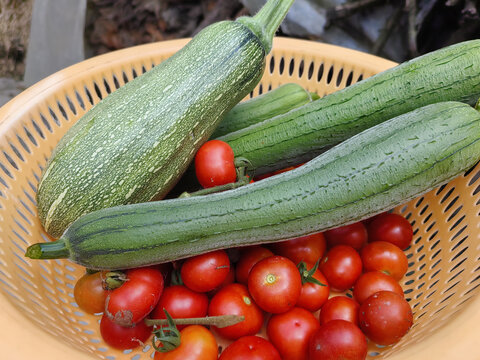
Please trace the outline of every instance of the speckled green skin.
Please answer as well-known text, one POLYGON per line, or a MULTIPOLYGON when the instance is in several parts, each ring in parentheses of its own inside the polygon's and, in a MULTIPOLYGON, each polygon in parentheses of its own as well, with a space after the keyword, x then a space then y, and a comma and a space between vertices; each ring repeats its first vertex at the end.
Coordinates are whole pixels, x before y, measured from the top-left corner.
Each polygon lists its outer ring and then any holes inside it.
POLYGON ((259 174, 305 162, 334 145, 365 129, 406 112, 425 105, 442 101, 460 101, 474 104, 480 96, 480 40, 472 40, 438 50, 414 59, 291 111, 287 113, 218 138, 232 145, 235 156, 247 158, 259 174))
POLYGON ((430 105, 392 119, 362 132, 326 152, 299 168, 237 189, 211 195, 114 207, 88 214, 77 220, 56 243, 35 244, 26 253, 35 258, 66 257, 88 268, 109 269, 120 269, 170 261, 217 249, 276 241, 320 231, 359 220, 401 204, 451 179, 475 164, 480 159, 480 113, 464 103, 447 102, 430 105), (48 247, 61 249, 60 253, 50 252, 48 247))
POLYGON ((55 237, 60 236, 71 222, 83 214, 111 206, 148 201, 156 196, 160 198, 172 187, 189 164, 198 148, 206 141, 224 116, 257 85, 264 71, 266 50, 258 37, 248 28, 239 22, 223 21, 207 27, 176 54, 108 96, 86 113, 67 133, 57 146, 46 168, 38 188, 37 199, 39 216, 47 232, 55 237))

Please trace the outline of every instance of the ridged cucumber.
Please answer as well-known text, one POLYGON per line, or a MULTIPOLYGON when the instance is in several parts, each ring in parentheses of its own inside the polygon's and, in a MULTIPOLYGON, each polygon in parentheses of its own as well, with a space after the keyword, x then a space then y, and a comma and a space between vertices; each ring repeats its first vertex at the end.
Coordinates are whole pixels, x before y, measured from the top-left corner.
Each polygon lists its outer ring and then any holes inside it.
POLYGON ((242 17, 234 21, 222 21, 205 28, 182 49, 170 58, 111 94, 86 113, 67 133, 57 146, 48 163, 38 187, 37 197, 39 217, 46 231, 54 237, 60 236, 70 223, 83 214, 96 210, 117 205, 147 201, 155 197, 162 198, 178 180, 189 164, 198 148, 208 139, 223 117, 256 86, 264 72, 265 56, 270 50, 273 36, 294 0, 271 0, 253 17, 242 17))
POLYGON ((73 223, 60 239, 54 242, 34 244, 27 249, 26 257, 34 258, 67 258, 88 268, 107 269, 120 269, 170 261, 217 249, 276 241, 320 231, 358 220, 401 204, 453 178, 476 163, 480 157, 480 113, 464 103, 445 102, 430 105, 399 116, 368 129, 334 147, 297 169, 237 189, 211 195, 113 207, 85 215, 73 223))
POLYGON ((275 116, 283 114, 293 109, 319 98, 317 94, 309 92, 301 86, 295 83, 287 83, 260 95, 238 104, 228 113, 215 130, 211 137, 215 138, 249 126, 275 116))
POLYGON ((218 138, 230 144, 236 156, 247 158, 255 169, 256 175, 305 162, 334 145, 369 127, 406 112, 425 105, 442 101, 459 101, 473 104, 480 96, 480 40, 472 40, 450 46, 418 57, 298 108, 287 113, 218 138))

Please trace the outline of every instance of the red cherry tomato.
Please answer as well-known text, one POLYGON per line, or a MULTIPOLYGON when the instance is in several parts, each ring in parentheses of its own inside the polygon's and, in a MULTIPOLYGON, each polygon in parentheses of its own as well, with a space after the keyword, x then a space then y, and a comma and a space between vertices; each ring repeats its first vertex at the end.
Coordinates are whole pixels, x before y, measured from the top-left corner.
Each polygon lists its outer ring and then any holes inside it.
POLYGON ((378 271, 372 271, 362 274, 357 281, 354 286, 353 295, 356 301, 361 304, 369 297, 375 293, 381 291, 392 291, 404 297, 403 289, 394 278, 388 275, 378 271))
POLYGON ((186 327, 180 332, 181 340, 180 346, 169 352, 155 352, 154 360, 216 360, 218 357, 218 346, 215 337, 208 329, 203 326, 197 325, 191 325, 186 327))
POLYGON ((252 297, 259 307, 268 312, 275 313, 279 313, 284 312, 294 307, 297 302, 300 295, 302 286, 300 273, 294 263, 287 258, 280 256, 272 256, 259 261, 252 269, 248 278, 248 289, 252 297))
MULTIPOLYGON (((182 285, 173 285, 165 289, 156 307, 152 312, 151 317, 154 319, 166 319, 165 310, 170 314, 172 318, 186 318, 205 317, 207 314, 209 300, 206 294, 196 292, 182 285)), ((183 329, 186 326, 176 325, 179 330, 183 329)))
POLYGON ((309 360, 336 360, 340 359, 347 360, 362 360, 366 359, 368 349, 366 337, 357 326, 350 322, 342 320, 333 320, 320 327, 312 336, 309 343, 309 360))
POLYGON ((265 247, 261 246, 248 246, 247 248, 242 248, 240 252, 240 256, 239 260, 236 265, 236 281, 243 284, 247 285, 248 280, 248 276, 252 267, 259 261, 267 257, 274 256, 273 252, 265 247))
POLYGON ((139 322, 147 316, 157 304, 162 294, 164 287, 164 280, 163 275, 156 267, 144 267, 127 270, 126 273, 127 281, 122 285, 111 292, 108 296, 106 301, 105 312, 107 316, 118 324, 124 326, 131 326, 139 322))
POLYGON ((103 280, 104 272, 97 272, 92 274, 84 274, 76 283, 74 287, 74 297, 75 301, 79 307, 81 309, 87 313, 91 314, 102 313, 105 308, 105 301, 110 291, 105 290, 103 280))
POLYGON ((360 253, 364 269, 364 271, 373 271, 375 270, 383 272, 391 276, 398 281, 404 276, 408 269, 408 260, 404 252, 397 246, 391 243, 383 241, 376 241, 367 244, 362 249, 360 253))
POLYGON ((268 340, 258 336, 245 336, 230 344, 220 355, 219 360, 282 360, 278 351, 268 340))
POLYGON ((152 331, 152 328, 148 326, 142 321, 135 325, 130 327, 126 327, 119 325, 110 319, 105 315, 103 315, 100 321, 100 333, 104 341, 112 347, 122 350, 132 349, 143 345, 150 336, 152 331))
POLYGON ((302 308, 295 307, 287 312, 273 315, 269 320, 267 324, 267 336, 279 352, 283 360, 303 359, 307 359, 309 340, 313 333, 320 328, 320 324, 312 313, 302 308))
POLYGON ((321 325, 333 320, 343 320, 351 322, 358 326, 358 318, 359 304, 354 300, 346 296, 334 296, 327 300, 320 310, 319 319, 321 325))
POLYGON ((328 246, 331 247, 338 245, 347 245, 352 247, 357 250, 361 249, 363 245, 367 243, 367 230, 365 226, 362 222, 358 222, 339 227, 325 231, 325 236, 328 246))
POLYGON ((232 284, 236 282, 235 275, 235 268, 234 264, 230 263, 230 268, 228 273, 226 277, 222 283, 214 289, 210 291, 206 292, 209 298, 213 297, 216 293, 224 287, 230 284, 232 284))
POLYGON ((210 140, 203 144, 199 149, 196 154, 194 162, 196 175, 199 182, 204 188, 208 188, 235 182, 237 177, 234 161, 234 153, 231 147, 225 142, 218 140, 210 140))
POLYGON ((207 292, 213 290, 223 283, 230 271, 230 261, 225 250, 218 250, 207 253, 186 259, 181 268, 181 277, 184 285, 194 291, 201 292, 207 292))
POLYGON ((243 336, 252 335, 256 334, 262 327, 264 318, 262 310, 258 307, 250 296, 245 285, 236 283, 230 284, 219 290, 215 296, 211 299, 208 310, 208 316, 233 315, 245 316, 245 320, 237 324, 222 328, 212 327, 215 332, 228 339, 237 339, 243 336))
POLYGON ((384 241, 389 242, 399 247, 400 249, 405 250, 411 244, 413 236, 413 229, 407 218, 395 213, 384 213, 377 216, 369 223, 367 227, 369 242, 380 241, 384 241))
POLYGON ((406 334, 413 324, 413 316, 411 307, 404 297, 396 293, 389 291, 382 291, 376 293, 368 298, 361 304, 359 312, 359 321, 360 327, 367 337, 374 342, 380 345, 388 345, 396 343, 406 334))
POLYGON ((350 246, 344 245, 338 245, 329 250, 326 255, 322 260, 320 264, 320 270, 325 276, 331 288, 338 291, 344 291, 352 287, 362 272, 362 264, 360 256, 356 250, 350 246))
POLYGON ((323 286, 308 280, 303 283, 301 293, 296 305, 298 307, 314 312, 320 309, 328 299, 330 291, 330 286, 329 288, 328 282, 324 275, 317 269, 312 276, 315 279, 320 282, 323 286))
POLYGON ((324 255, 326 247, 326 242, 323 233, 316 233, 314 234, 272 244, 271 249, 275 254, 286 257, 293 261, 296 265, 303 261, 310 267, 314 265, 324 255))

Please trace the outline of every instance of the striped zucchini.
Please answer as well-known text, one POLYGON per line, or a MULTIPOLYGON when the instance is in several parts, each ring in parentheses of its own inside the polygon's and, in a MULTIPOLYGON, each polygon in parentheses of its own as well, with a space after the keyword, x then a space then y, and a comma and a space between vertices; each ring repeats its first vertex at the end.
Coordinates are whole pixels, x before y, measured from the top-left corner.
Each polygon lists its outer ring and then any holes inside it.
POLYGON ((58 241, 30 245, 25 255, 35 259, 66 258, 89 268, 102 269, 120 269, 170 261, 217 249, 283 240, 350 223, 401 204, 451 179, 470 167, 480 159, 480 113, 466 104, 457 102, 446 102, 429 105, 399 116, 368 129, 336 146, 299 168, 237 189, 211 195, 113 207, 85 215, 73 223, 58 241))
POLYGON ((284 113, 319 98, 318 94, 309 92, 301 86, 295 83, 287 83, 277 88, 238 104, 228 113, 215 130, 211 137, 215 138, 246 127, 284 113))
POLYGON ((46 231, 54 237, 60 236, 71 222, 83 214, 103 208, 124 204, 141 202, 163 197, 175 183, 188 166, 196 151, 210 136, 223 117, 256 86, 264 72, 266 54, 270 51, 273 36, 294 0, 271 0, 253 17, 242 17, 234 21, 225 21, 213 24, 202 31, 183 48, 170 58, 111 94, 86 113, 67 133, 55 149, 47 165, 38 188, 37 197, 39 217, 46 231))
POLYGON ((472 40, 450 46, 427 54, 404 63, 291 111, 287 113, 218 138, 230 144, 236 156, 247 158, 255 169, 256 175, 305 162, 334 145, 369 127, 422 106, 436 102, 453 100, 473 104, 480 96, 480 40, 472 40))

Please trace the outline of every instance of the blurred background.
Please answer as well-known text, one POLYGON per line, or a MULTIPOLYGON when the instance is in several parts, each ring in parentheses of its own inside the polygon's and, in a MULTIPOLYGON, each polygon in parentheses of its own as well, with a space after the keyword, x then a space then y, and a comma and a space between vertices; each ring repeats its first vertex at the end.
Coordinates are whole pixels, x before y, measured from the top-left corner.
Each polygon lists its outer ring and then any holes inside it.
MULTIPOLYGON (((83 59, 114 50, 146 43, 193 36, 204 27, 214 22, 255 13, 266 0, 4 0, 0 0, 0 106, 27 87, 54 72, 83 59)), ((301 38, 343 46, 378 55, 397 62, 401 62, 433 50, 469 39, 480 38, 480 0, 296 0, 278 34, 280 36, 301 38)))

